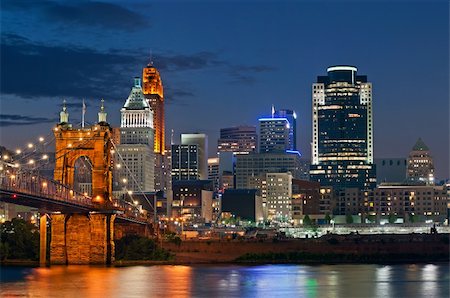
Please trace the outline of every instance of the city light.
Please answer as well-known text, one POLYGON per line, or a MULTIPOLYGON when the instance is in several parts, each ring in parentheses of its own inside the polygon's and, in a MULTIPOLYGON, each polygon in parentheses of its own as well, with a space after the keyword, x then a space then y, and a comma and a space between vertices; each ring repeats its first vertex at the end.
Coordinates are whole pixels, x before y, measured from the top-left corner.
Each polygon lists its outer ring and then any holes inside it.
POLYGON ((33 148, 34 145, 31 143, 30 143, 26 146, 30 149, 33 148))
POLYGON ((35 163, 36 162, 32 159, 31 159, 27 162, 31 165, 35 163))
POLYGON ((48 159, 48 155, 46 154, 45 153, 42 157, 43 160, 47 160, 48 159))
POLYGON ((16 152, 17 155, 21 154, 23 152, 19 149, 17 149, 16 152))
POLYGON ((39 142, 44 142, 44 138, 43 137, 39 137, 39 142))

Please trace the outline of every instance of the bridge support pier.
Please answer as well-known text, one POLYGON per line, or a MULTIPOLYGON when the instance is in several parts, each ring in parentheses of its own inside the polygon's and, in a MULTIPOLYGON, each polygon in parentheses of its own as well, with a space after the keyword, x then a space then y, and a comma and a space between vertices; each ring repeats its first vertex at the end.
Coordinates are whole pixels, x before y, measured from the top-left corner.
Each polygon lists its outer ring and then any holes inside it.
POLYGON ((40 219, 40 227, 39 225, 40 231, 40 266, 43 267, 47 265, 47 214, 41 214, 40 219))
POLYGON ((114 244, 113 239, 115 215, 110 213, 102 213, 93 212, 84 214, 52 214, 52 233, 51 237, 50 264, 111 264, 114 260, 114 244))

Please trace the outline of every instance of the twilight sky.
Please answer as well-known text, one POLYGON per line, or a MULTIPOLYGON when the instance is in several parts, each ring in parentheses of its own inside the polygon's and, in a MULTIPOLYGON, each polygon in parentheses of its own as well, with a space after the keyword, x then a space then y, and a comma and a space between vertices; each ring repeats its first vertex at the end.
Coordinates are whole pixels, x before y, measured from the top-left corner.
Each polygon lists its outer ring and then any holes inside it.
POLYGON ((119 127, 119 111, 128 95, 135 76, 140 76, 152 50, 154 64, 160 70, 165 90, 166 108, 166 134, 169 140, 171 128, 175 130, 175 137, 184 132, 203 132, 209 135, 210 155, 214 152, 220 128, 243 124, 256 125, 258 117, 270 114, 271 107, 293 109, 298 113, 298 144, 303 156, 309 158, 311 137, 311 85, 318 75, 325 75, 327 66, 340 64, 357 66, 359 74, 366 75, 373 84, 375 157, 406 157, 419 136, 429 146, 433 154, 438 178, 449 178, 449 4, 447 0, 409 1, 185 1, 23 1, 1 0, 1 64, 0 145, 14 149, 51 132, 51 128, 57 121, 63 98, 67 98, 71 123, 81 123, 81 102, 84 97, 87 103, 87 121, 95 123, 101 98, 105 99, 109 123, 119 127))

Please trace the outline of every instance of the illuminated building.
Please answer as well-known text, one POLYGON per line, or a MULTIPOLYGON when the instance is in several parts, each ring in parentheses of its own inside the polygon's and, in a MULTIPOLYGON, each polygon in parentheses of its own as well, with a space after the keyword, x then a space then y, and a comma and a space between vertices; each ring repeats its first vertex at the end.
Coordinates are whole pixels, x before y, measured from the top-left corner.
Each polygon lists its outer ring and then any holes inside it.
POLYGON ((270 118, 259 118, 259 153, 285 152, 286 150, 290 150, 290 141, 289 137, 290 131, 290 124, 288 118, 276 117, 270 118))
POLYGON ((264 219, 262 198, 261 197, 256 189, 226 189, 222 197, 222 213, 229 213, 237 218, 239 217, 243 220, 249 220, 254 222, 258 222, 264 219))
POLYGON ((198 164, 199 157, 198 150, 198 145, 194 144, 195 145, 172 145, 171 152, 171 167, 172 185, 174 181, 187 180, 199 180, 200 178, 198 164))
POLYGON ((115 155, 115 163, 116 165, 113 184, 116 191, 122 191, 145 192, 154 191, 154 162, 153 141, 154 143, 153 113, 149 105, 142 92, 141 83, 139 78, 135 78, 133 87, 121 111, 120 143, 117 147, 117 151, 115 155))
POLYGON ((275 117, 285 118, 288 120, 289 124, 289 137, 288 150, 297 150, 297 139, 296 141, 297 135, 297 116, 295 111, 291 110, 283 109, 279 109, 281 110, 276 110, 274 114, 275 117))
POLYGON ((154 153, 164 154, 165 144, 164 107, 164 101, 163 86, 161 78, 158 70, 154 67, 151 61, 147 66, 143 68, 142 77, 143 84, 142 85, 142 91, 150 106, 153 111, 153 121, 155 133, 154 136, 154 153))
POLYGON ((265 173, 261 184, 262 200, 266 203, 267 209, 267 218, 270 220, 275 220, 281 222, 289 222, 292 218, 292 212, 291 208, 292 204, 292 174, 289 172, 285 173, 265 173))
POLYGON ((234 127, 220 129, 220 137, 218 140, 218 152, 233 152, 236 154, 245 154, 256 151, 257 140, 256 127, 254 126, 238 126, 234 127))
POLYGON ((216 190, 216 192, 219 188, 220 179, 219 170, 219 158, 208 158, 208 180, 214 181, 213 182, 214 190, 216 190))
POLYGON ((173 198, 172 205, 172 217, 181 217, 183 220, 191 222, 211 222, 212 218, 212 212, 213 188, 212 181, 208 180, 185 180, 181 181, 174 181, 172 185, 173 198))
POLYGON ((419 138, 413 148, 409 155, 407 163, 407 179, 409 183, 430 184, 430 185, 434 184, 434 168, 433 159, 427 146, 422 140, 423 139, 419 138))
POLYGON ((327 69, 328 75, 318 77, 312 88, 312 117, 313 121, 312 132, 312 160, 310 170, 310 180, 319 182, 323 186, 331 186, 335 189, 350 188, 368 189, 376 187, 375 168, 373 161, 373 132, 372 109, 372 84, 367 81, 367 77, 356 75, 357 68, 352 66, 334 66, 327 69))

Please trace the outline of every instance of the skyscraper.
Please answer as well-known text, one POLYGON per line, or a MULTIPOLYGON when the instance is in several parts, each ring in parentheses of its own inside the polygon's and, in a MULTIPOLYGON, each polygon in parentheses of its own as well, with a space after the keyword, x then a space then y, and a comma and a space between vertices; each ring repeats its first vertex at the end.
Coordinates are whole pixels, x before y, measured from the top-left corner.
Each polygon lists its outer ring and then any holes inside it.
POLYGON ((143 93, 149 104, 153 112, 154 138, 154 142, 153 146, 155 162, 154 176, 155 182, 155 189, 162 190, 166 189, 164 165, 165 139, 164 105, 164 97, 162 81, 158 70, 153 66, 153 62, 151 61, 147 66, 143 68, 142 76, 143 82, 143 93))
POLYGON ((373 163, 373 131, 372 108, 372 84, 367 81, 367 76, 356 75, 358 68, 351 66, 334 66, 327 69, 328 76, 318 76, 317 81, 312 87, 312 115, 313 123, 312 162, 310 170, 311 180, 319 182, 324 186, 332 186, 336 189, 354 187, 362 189, 374 188, 376 184, 375 173, 375 167, 373 163))
POLYGON ((289 137, 288 150, 297 150, 297 124, 296 122, 297 116, 295 111, 286 109, 275 110, 274 116, 277 117, 282 118, 286 118, 289 122, 289 137))
POLYGON ((114 177, 114 184, 115 190, 125 190, 137 192, 141 192, 154 191, 154 157, 153 146, 154 140, 153 117, 153 113, 149 105, 142 92, 141 82, 139 78, 135 78, 133 87, 121 111, 120 143, 117 147, 115 158, 116 167, 114 177))
POLYGON ((161 78, 158 70, 153 66, 153 62, 150 62, 147 66, 143 68, 142 77, 143 82, 142 87, 143 93, 153 111, 153 121, 155 133, 154 142, 154 153, 164 154, 165 144, 165 136, 164 113, 164 101, 163 86, 161 78))
POLYGON ((409 155, 407 163, 407 179, 409 182, 421 184, 434 184, 434 168, 433 159, 427 146, 420 137, 416 143, 413 147, 409 155))
POLYGON ((257 140, 256 127, 254 126, 242 126, 233 127, 220 129, 220 137, 218 141, 218 152, 233 152, 237 154, 245 154, 256 151, 257 140))
POLYGON ((289 142, 290 144, 289 136, 290 128, 290 124, 288 119, 283 117, 274 117, 270 118, 259 118, 259 153, 277 153, 284 152, 290 149, 289 142))
POLYGON ((197 145, 198 155, 198 172, 200 180, 206 180, 208 177, 208 139, 206 134, 199 133, 195 133, 189 134, 183 133, 185 134, 181 134, 181 145, 197 145))
POLYGON ((185 180, 199 180, 199 174, 198 159, 199 161, 198 145, 194 144, 190 145, 171 145, 171 170, 172 182, 176 181, 185 180))

